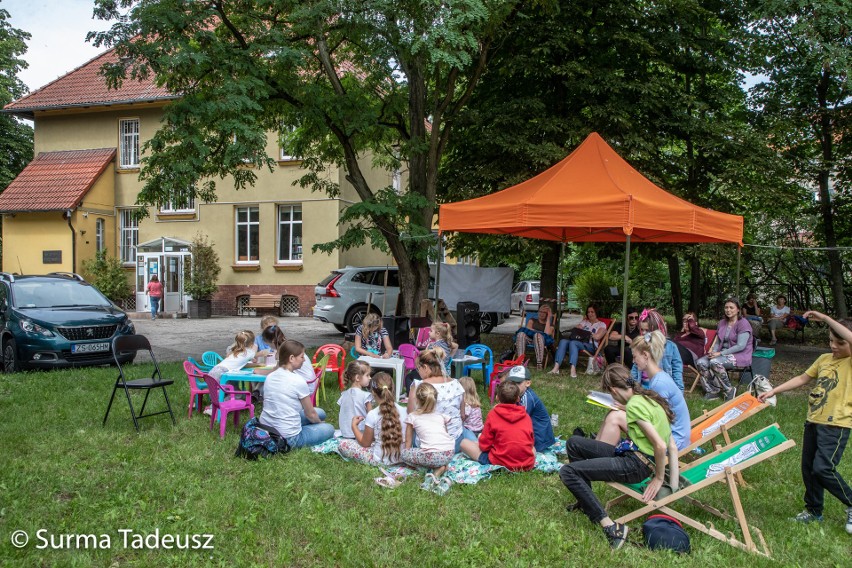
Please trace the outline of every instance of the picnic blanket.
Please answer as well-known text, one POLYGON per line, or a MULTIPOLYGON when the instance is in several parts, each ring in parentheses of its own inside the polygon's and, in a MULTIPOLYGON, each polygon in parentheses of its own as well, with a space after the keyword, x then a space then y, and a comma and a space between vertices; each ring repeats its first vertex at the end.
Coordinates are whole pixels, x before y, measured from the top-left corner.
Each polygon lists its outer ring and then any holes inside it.
MULTIPOLYGON (((447 475, 453 483, 475 484, 491 477, 493 472, 507 469, 502 466, 492 465, 484 465, 472 460, 462 453, 457 453, 448 465, 447 475)), ((556 454, 565 454, 565 440, 558 439, 546 452, 537 452, 534 470, 546 473, 552 473, 558 471, 562 465, 556 454)), ((403 478, 420 473, 421 470, 403 465, 395 465, 382 468, 394 477, 403 478)), ((338 450, 340 439, 334 438, 312 448, 313 452, 325 454, 335 453, 339 454, 338 450)))

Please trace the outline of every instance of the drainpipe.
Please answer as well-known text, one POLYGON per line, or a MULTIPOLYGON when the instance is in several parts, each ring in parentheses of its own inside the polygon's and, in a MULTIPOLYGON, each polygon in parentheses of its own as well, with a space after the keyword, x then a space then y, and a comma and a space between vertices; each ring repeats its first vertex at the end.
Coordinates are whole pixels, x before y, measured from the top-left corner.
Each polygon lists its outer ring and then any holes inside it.
POLYGON ((69 209, 65 211, 63 215, 67 220, 68 226, 71 230, 72 242, 72 268, 71 272, 76 274, 76 231, 71 222, 71 218, 72 210, 69 209))

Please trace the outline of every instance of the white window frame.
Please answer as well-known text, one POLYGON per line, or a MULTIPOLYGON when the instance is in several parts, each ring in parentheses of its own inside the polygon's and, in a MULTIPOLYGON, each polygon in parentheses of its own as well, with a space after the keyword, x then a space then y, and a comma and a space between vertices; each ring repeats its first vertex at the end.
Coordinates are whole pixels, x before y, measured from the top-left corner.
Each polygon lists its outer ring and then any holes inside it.
POLYGON ((303 256, 302 249, 304 236, 302 208, 301 204, 279 204, 277 208, 276 263, 282 265, 301 265, 303 262, 303 256), (289 234, 288 242, 293 246, 298 246, 300 251, 291 255, 291 251, 281 251, 281 240, 282 232, 286 230, 289 234), (301 236, 297 237, 293 237, 294 228, 297 224, 301 227, 301 236), (290 214, 290 220, 282 220, 282 211, 289 210, 290 214), (293 220, 294 212, 298 209, 300 213, 300 221, 293 220), (284 258, 284 252, 287 252, 287 258, 284 258))
POLYGON ((391 183, 393 190, 398 194, 396 195, 401 195, 402 191, 402 171, 398 168, 392 172, 391 183))
POLYGON ((133 209, 119 209, 119 252, 122 263, 127 264, 134 264, 136 261, 136 248, 138 244, 138 221, 133 215, 133 209))
POLYGON ((138 118, 128 118, 119 120, 119 169, 138 169, 140 164, 140 122, 138 118))
POLYGON ((97 218, 95 222, 96 240, 96 251, 100 252, 106 249, 105 237, 105 222, 103 218, 97 218))
POLYGON ((234 220, 235 224, 235 262, 239 264, 257 265, 260 261, 260 248, 259 244, 260 234, 259 206, 244 206, 242 207, 236 207, 234 220), (252 247, 251 236, 251 226, 258 226, 258 259, 251 259, 249 253, 252 247), (246 260, 240 260, 240 232, 244 227, 246 238, 246 260), (239 215, 240 211, 246 211, 246 222, 239 222, 239 215), (251 221, 251 212, 256 210, 258 221, 251 221))
POLYGON ((194 213, 196 209, 194 197, 189 197, 188 200, 182 200, 179 202, 175 199, 170 200, 161 204, 160 211, 162 213, 194 213), (178 204, 178 208, 174 206, 178 204), (186 205, 186 207, 182 206, 186 205))

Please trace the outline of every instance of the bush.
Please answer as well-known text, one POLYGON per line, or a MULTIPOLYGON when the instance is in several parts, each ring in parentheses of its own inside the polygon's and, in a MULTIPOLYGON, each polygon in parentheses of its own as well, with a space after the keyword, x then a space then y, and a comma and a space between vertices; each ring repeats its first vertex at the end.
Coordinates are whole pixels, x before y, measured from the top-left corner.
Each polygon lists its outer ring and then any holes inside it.
POLYGON ((108 256, 105 250, 97 252, 95 258, 83 261, 83 268, 88 280, 109 299, 116 303, 130 296, 131 288, 122 264, 118 258, 108 256))
POLYGON ((217 282, 221 269, 217 253, 205 235, 199 234, 192 240, 192 262, 184 264, 185 274, 185 292, 195 300, 210 300, 219 288, 217 282))
POLYGON ((613 297, 610 291, 611 287, 617 286, 617 279, 600 267, 590 267, 581 272, 575 279, 573 290, 581 310, 585 311, 587 305, 594 304, 599 308, 597 316, 607 317, 619 309, 621 302, 619 297, 613 297))

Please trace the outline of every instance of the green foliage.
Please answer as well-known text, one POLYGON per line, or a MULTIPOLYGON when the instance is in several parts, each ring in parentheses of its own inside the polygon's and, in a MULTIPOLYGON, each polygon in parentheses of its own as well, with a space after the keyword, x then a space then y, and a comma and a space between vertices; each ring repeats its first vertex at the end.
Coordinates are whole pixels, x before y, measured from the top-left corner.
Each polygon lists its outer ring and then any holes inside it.
POLYGON ((110 257, 105 250, 97 252, 95 258, 83 260, 83 268, 87 275, 87 279, 108 298, 115 303, 130 296, 132 290, 125 271, 120 260, 115 257, 110 257))
MULTIPOLYGON (((30 34, 10 26, 8 22, 9 14, 5 9, 0 9, 0 108, 26 94, 28 89, 17 76, 18 72, 27 67, 27 63, 21 57, 26 51, 27 47, 25 42, 30 39, 30 34)), ((7 186, 33 158, 33 131, 31 127, 18 121, 14 116, 7 114, 0 114, 0 192, 7 186)))
POLYGON ((190 295, 196 300, 210 300, 218 289, 218 280, 221 270, 218 254, 212 244, 208 240, 207 236, 198 233, 192 242, 192 262, 184 265, 185 272, 184 287, 185 293, 190 295))
POLYGON ((582 271, 575 279, 573 291, 582 310, 591 303, 598 307, 598 315, 606 317, 620 309, 621 305, 620 298, 612 296, 610 288, 615 287, 620 288, 618 281, 611 273, 597 266, 592 266, 582 271))

